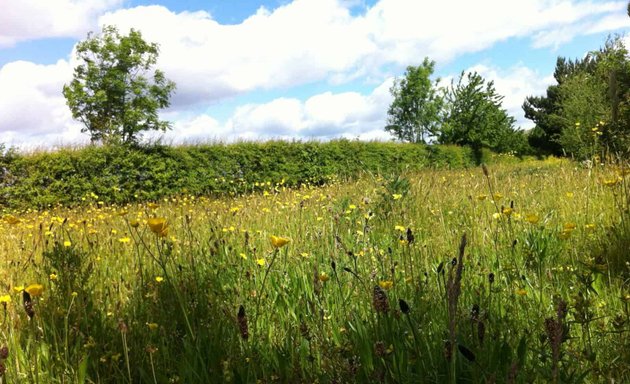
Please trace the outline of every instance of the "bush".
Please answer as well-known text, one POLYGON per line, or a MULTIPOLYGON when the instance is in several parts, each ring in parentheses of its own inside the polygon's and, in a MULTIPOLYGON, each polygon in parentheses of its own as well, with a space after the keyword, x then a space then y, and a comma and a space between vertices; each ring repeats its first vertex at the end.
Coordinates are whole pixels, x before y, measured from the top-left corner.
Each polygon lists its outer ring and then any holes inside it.
MULTIPOLYGON (((419 169, 427 166, 456 168, 475 165, 477 160, 470 149, 454 146, 431 146, 385 142, 366 142, 338 140, 325 143, 272 141, 263 143, 246 142, 234 144, 193 145, 174 147, 157 144, 134 148, 126 146, 88 146, 81 148, 29 154, 8 153, 0 158, 0 208, 47 208, 58 204, 72 206, 96 202, 123 204, 134 201, 154 201, 167 196, 182 194, 202 195, 213 194, 240 194, 255 191, 258 183, 280 183, 289 186, 304 184, 321 185, 333 179, 353 179, 365 172, 376 174, 392 174, 404 169, 419 169)), ((482 150, 482 162, 491 162, 490 151, 482 150)))

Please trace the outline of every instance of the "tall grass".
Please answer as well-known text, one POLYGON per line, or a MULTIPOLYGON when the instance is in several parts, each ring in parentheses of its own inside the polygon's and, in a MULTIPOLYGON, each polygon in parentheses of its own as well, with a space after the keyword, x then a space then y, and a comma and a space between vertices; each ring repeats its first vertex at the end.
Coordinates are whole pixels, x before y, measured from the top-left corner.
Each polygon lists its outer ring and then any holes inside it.
POLYGON ((0 294, 5 307, 0 334, 4 383, 81 383, 338 382, 622 382, 630 380, 629 293, 623 260, 612 258, 610 228, 617 228, 627 203, 618 198, 627 191, 625 171, 611 167, 585 168, 570 162, 551 159, 547 161, 456 170, 426 170, 366 175, 351 182, 289 188, 281 182, 266 184, 249 194, 230 198, 212 198, 184 195, 141 204, 107 205, 94 198, 86 207, 16 211, 0 222, 0 279, 5 283, 0 294))

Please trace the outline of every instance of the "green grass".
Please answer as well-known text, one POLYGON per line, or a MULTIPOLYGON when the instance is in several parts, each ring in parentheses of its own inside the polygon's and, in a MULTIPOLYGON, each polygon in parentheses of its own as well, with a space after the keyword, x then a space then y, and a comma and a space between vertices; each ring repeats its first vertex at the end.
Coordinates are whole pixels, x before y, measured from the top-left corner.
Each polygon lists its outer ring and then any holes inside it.
POLYGON ((97 198, 83 208, 15 212, 0 223, 0 280, 5 282, 0 295, 10 294, 0 329, 0 344, 8 346, 4 383, 51 383, 368 382, 570 382, 630 381, 630 322, 627 253, 613 251, 618 238, 627 239, 628 182, 612 167, 583 168, 573 162, 553 160, 491 166, 486 177, 480 168, 457 170, 424 170, 384 175, 366 174, 355 181, 289 189, 280 183, 259 186, 254 193, 232 198, 174 197, 148 204, 119 206, 99 204, 97 198), (43 284, 43 294, 32 297, 33 319, 28 319, 19 285, 43 284), (167 229, 158 235, 145 222, 152 216, 167 219, 167 229), (275 249, 269 237, 273 235, 291 239, 287 245, 275 249))

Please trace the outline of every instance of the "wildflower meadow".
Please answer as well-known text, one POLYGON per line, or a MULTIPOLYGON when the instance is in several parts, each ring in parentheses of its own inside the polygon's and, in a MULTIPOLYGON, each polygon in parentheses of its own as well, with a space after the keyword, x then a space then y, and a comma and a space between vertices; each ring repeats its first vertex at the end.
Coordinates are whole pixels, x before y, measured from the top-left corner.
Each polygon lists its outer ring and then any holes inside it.
POLYGON ((126 204, 104 203, 95 192, 87 195, 80 206, 5 210, 0 225, 0 311, 0 383, 345 383, 349 382, 396 383, 569 383, 630 381, 629 192, 628 169, 620 162, 613 165, 585 164, 551 158, 469 168, 404 170, 390 173, 364 173, 356 179, 329 179, 326 183, 286 185, 283 180, 257 180, 248 193, 213 197, 183 193, 149 201, 126 204))

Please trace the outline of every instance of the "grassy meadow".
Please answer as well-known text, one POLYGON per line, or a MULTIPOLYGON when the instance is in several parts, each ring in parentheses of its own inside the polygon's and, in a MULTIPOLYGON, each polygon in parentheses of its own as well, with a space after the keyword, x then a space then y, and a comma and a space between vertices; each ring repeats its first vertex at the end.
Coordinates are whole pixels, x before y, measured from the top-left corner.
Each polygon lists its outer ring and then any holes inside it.
POLYGON ((253 193, 233 197, 173 196, 148 203, 106 204, 93 192, 82 207, 7 212, 0 221, 1 383, 206 383, 217 382, 268 383, 336 383, 359 382, 435 383, 630 382, 629 193, 627 170, 612 166, 588 166, 554 158, 546 160, 451 170, 418 170, 382 175, 367 173, 352 181, 333 180, 321 186, 303 184, 291 188, 262 179, 252 184, 253 193))

